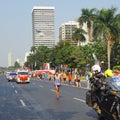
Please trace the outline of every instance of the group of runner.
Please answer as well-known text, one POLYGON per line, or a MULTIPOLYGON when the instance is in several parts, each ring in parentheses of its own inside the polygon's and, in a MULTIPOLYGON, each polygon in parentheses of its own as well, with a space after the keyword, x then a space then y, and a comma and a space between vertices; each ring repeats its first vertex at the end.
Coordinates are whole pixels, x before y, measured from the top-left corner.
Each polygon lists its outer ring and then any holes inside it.
MULTIPOLYGON (((65 84, 68 79, 69 85, 73 85, 72 84, 73 81, 76 87, 81 87, 80 76, 81 75, 77 72, 74 72, 74 74, 70 73, 72 72, 64 73, 66 72, 61 73, 58 71, 56 71, 54 77, 54 84, 56 92, 56 98, 59 99, 59 92, 61 84, 61 81, 65 82, 65 84)), ((104 77, 113 76, 116 74, 113 74, 113 71, 109 69, 107 69, 104 73, 104 77)), ((90 71, 86 71, 86 79, 88 82, 89 84, 89 80, 93 75, 94 74, 90 71)), ((87 86, 89 87, 91 85, 88 84, 87 86)), ((98 65, 95 65, 92 67, 96 66, 100 66, 98 65)))
POLYGON ((80 76, 78 72, 76 72, 75 71, 74 76, 70 73, 72 72, 68 72, 68 74, 64 73, 66 72, 61 73, 58 71, 56 71, 54 77, 54 84, 56 92, 56 99, 59 99, 59 92, 61 84, 61 81, 65 82, 65 84, 68 79, 69 85, 72 85, 72 81, 74 78, 74 83, 76 87, 81 87, 80 80, 80 76))

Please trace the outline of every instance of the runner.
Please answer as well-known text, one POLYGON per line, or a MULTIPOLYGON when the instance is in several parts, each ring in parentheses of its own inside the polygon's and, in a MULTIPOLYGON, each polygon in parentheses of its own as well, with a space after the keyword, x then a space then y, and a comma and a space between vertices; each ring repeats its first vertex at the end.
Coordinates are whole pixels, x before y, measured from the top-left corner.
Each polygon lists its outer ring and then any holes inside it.
POLYGON ((60 82, 60 76, 58 72, 55 73, 54 84, 56 92, 56 98, 58 101, 59 97, 59 92, 61 83, 60 82))

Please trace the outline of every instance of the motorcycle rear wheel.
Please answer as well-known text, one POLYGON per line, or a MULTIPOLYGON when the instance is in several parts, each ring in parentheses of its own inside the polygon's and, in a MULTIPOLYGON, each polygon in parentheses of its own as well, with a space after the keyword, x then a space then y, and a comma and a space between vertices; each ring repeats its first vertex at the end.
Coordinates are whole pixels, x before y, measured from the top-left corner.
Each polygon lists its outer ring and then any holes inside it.
POLYGON ((107 120, 102 116, 100 114, 98 120, 107 120))

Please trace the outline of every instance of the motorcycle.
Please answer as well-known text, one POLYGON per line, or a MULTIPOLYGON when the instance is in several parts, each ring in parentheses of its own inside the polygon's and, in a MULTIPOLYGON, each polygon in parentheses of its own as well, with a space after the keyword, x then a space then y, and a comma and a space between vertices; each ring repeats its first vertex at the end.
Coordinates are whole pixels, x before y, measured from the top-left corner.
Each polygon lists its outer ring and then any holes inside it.
POLYGON ((103 79, 105 80, 101 82, 97 82, 100 80, 92 80, 90 81, 91 85, 91 89, 86 92, 86 103, 88 106, 93 108, 97 113, 99 117, 99 118, 110 120, 120 120, 120 74, 119 76, 109 77, 105 79, 103 79))

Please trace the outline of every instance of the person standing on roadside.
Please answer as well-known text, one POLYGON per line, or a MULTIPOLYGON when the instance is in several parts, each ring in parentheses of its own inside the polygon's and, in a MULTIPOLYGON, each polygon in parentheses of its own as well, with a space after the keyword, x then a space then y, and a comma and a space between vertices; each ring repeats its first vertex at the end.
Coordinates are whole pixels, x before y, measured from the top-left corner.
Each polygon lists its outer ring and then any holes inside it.
POLYGON ((66 72, 64 70, 62 77, 63 77, 63 81, 66 82, 67 76, 66 72))
POLYGON ((54 84, 56 92, 56 99, 59 99, 59 92, 61 83, 60 78, 60 76, 58 72, 56 72, 54 78, 54 84))
POLYGON ((71 85, 72 77, 72 75, 69 71, 68 76, 69 85, 71 85))
POLYGON ((76 88, 77 87, 79 87, 78 75, 77 72, 74 74, 74 80, 76 88))
POLYGON ((88 70, 87 69, 86 74, 87 86, 88 90, 90 87, 90 79, 92 76, 92 72, 88 70))
POLYGON ((81 83, 80 74, 78 71, 77 75, 78 79, 78 87, 81 87, 81 83))

